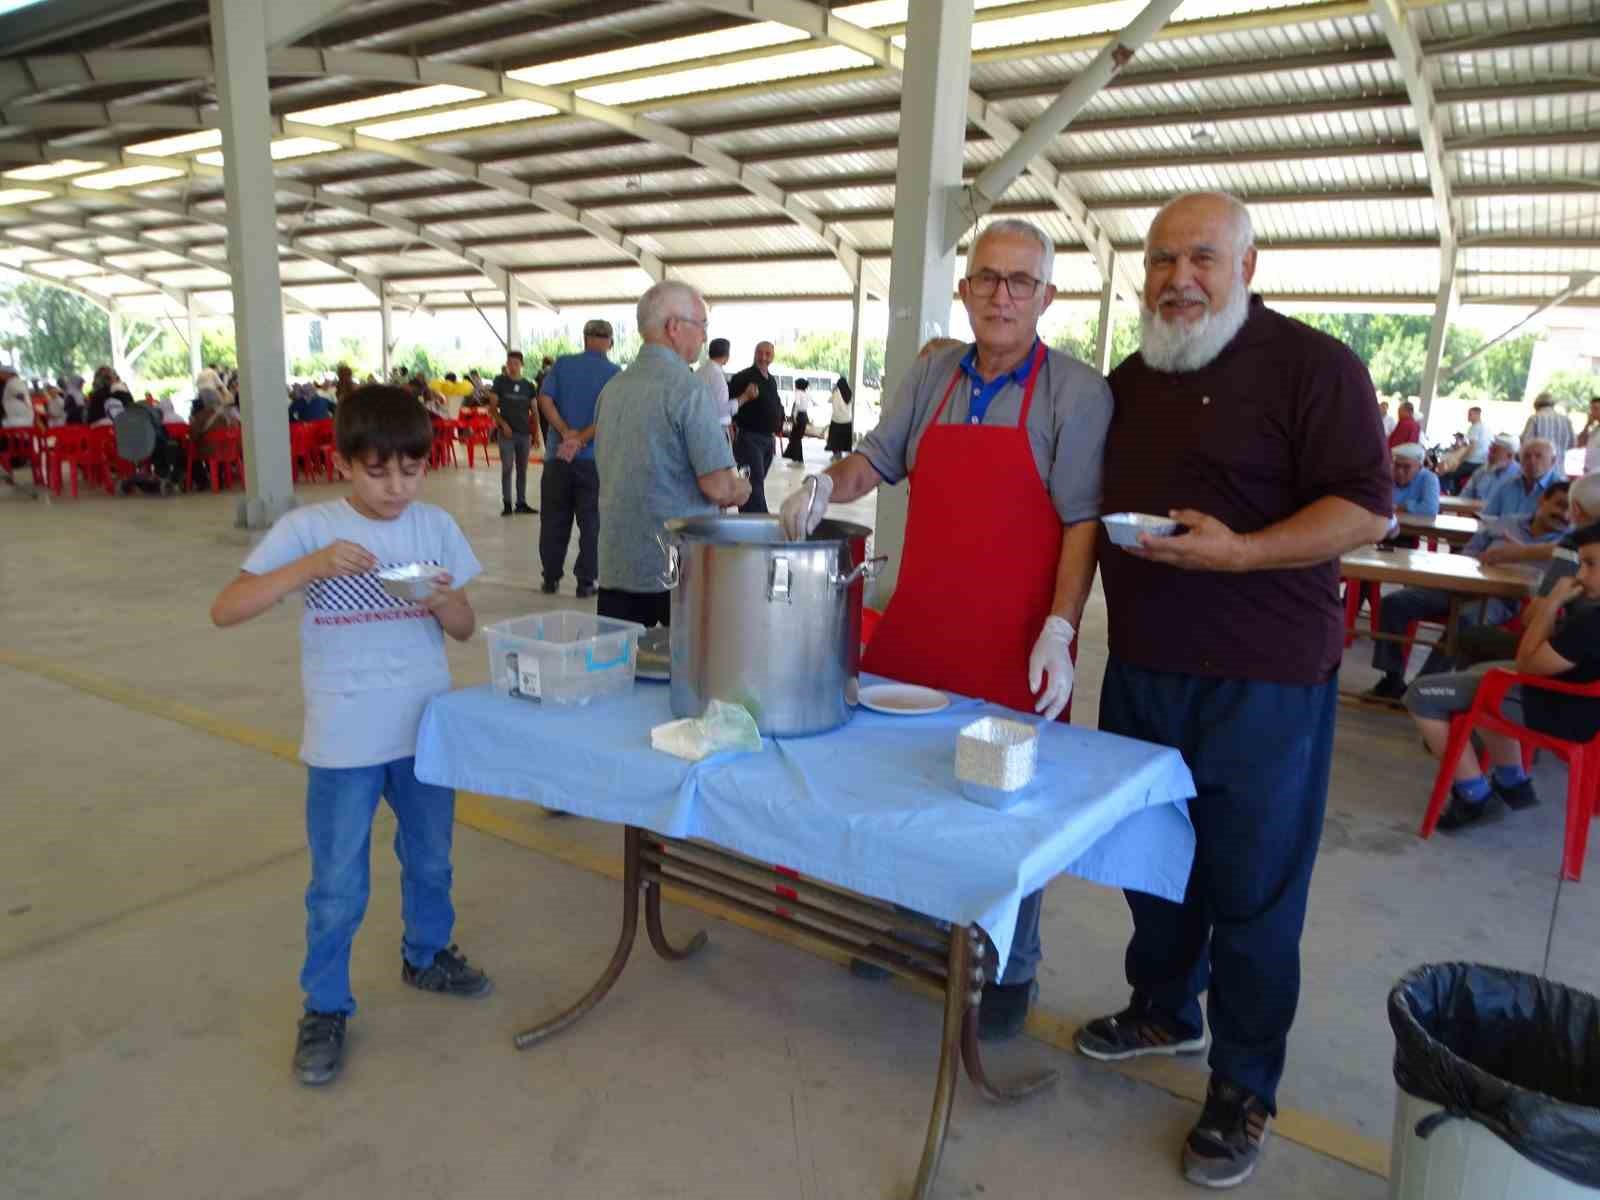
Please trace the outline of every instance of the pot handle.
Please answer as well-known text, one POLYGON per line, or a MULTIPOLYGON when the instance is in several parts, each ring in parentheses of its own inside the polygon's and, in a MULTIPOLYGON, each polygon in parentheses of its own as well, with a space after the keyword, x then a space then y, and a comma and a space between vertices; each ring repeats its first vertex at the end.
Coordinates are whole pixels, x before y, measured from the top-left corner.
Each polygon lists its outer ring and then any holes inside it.
POLYGON ((670 542, 658 532, 656 540, 666 559, 666 569, 659 577, 662 586, 669 591, 675 589, 681 578, 681 561, 679 545, 675 542, 670 542))
POLYGON ((842 589, 850 587, 859 579, 871 580, 876 578, 888 561, 887 555, 865 560, 849 572, 830 576, 830 582, 835 588, 842 589))

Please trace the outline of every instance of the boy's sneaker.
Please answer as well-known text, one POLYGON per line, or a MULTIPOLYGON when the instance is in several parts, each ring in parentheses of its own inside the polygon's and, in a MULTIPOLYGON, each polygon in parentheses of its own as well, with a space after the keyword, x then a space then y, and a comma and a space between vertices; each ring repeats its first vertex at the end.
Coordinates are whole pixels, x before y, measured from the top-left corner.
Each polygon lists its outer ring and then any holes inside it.
POLYGON ((1228 1189, 1243 1183, 1255 1169, 1270 1125, 1270 1115, 1261 1099, 1242 1087, 1214 1075, 1209 1082, 1206 1101, 1200 1118, 1186 1140, 1182 1155, 1183 1174, 1189 1182, 1212 1189, 1228 1189))
POLYGON ((1439 819, 1436 827, 1439 831, 1451 832, 1475 823, 1499 821, 1505 814, 1505 805, 1500 795, 1493 789, 1484 799, 1474 802, 1464 797, 1458 789, 1452 786, 1449 805, 1439 819))
POLYGON ((1092 1020, 1074 1034, 1074 1045, 1078 1052, 1095 1060, 1113 1062, 1154 1055, 1174 1056, 1199 1054, 1207 1049, 1205 1033, 1193 1034, 1165 1016, 1144 1005, 1132 1004, 1117 1014, 1092 1020))
POLYGON ((1495 794, 1504 802, 1507 807, 1515 811, 1520 811, 1537 806, 1541 802, 1534 787, 1531 777, 1526 777, 1517 783, 1509 785, 1501 785, 1491 773, 1491 786, 1495 794))
POLYGON ((311 1086, 319 1086, 330 1082, 338 1073, 341 1067, 346 1028, 346 1014, 313 1012, 307 1011, 299 1021, 294 1066, 299 1082, 311 1086))
POLYGON ((1408 688, 1402 676, 1390 673, 1382 676, 1374 686, 1361 694, 1364 699, 1387 702, 1402 702, 1408 688))
POLYGON ((453 944, 436 954, 432 964, 423 968, 415 967, 402 957, 402 978, 405 983, 424 991, 471 998, 487 995, 492 989, 492 982, 483 971, 469 965, 457 946, 453 944))

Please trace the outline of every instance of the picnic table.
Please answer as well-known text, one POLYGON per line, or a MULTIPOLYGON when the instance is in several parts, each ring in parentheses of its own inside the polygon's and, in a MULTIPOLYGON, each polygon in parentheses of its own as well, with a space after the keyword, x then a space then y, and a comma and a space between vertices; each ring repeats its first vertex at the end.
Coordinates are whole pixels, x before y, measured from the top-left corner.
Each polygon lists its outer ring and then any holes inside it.
POLYGON ((1396 517, 1401 533, 1421 539, 1433 546, 1442 541, 1452 548, 1459 548, 1466 545, 1479 532, 1480 524, 1475 516, 1451 514, 1442 511, 1438 516, 1428 516, 1403 512, 1397 513, 1396 517))
POLYGON ((1486 501, 1475 499, 1447 496, 1440 499, 1441 514, 1457 515, 1471 517, 1476 517, 1485 506, 1486 501))
MULTIPOLYGON (((1372 546, 1351 551, 1340 558, 1340 575, 1354 586, 1372 585, 1369 602, 1374 601, 1381 585, 1386 584, 1433 589, 1448 594, 1449 608, 1442 636, 1436 644, 1447 654, 1454 655, 1461 614, 1465 607, 1477 604, 1480 614, 1490 598, 1521 600, 1535 593, 1542 577, 1541 569, 1520 565, 1487 566, 1477 559, 1463 555, 1372 546)), ((1405 636, 1386 634, 1376 628, 1377 605, 1373 602, 1374 620, 1370 636, 1376 640, 1409 641, 1405 636)))
POLYGON ((1195 793, 1191 775, 1177 750, 1026 715, 956 695, 944 711, 910 718, 859 710, 843 728, 808 738, 764 738, 760 751, 687 762, 651 749, 650 729, 673 718, 667 687, 642 681, 627 692, 580 707, 557 707, 501 696, 485 686, 452 692, 431 701, 419 732, 415 773, 426 782, 522 800, 621 825, 623 829, 622 933, 602 976, 577 1003, 516 1036, 517 1048, 532 1046, 572 1025, 597 1005, 621 975, 635 938, 641 906, 650 943, 665 960, 686 960, 706 943, 702 931, 680 946, 670 941, 662 925, 662 889, 715 900, 719 907, 802 936, 942 991, 944 1015, 932 1109, 913 1197, 927 1197, 943 1150, 959 1065, 987 1099, 1011 1103, 1055 1081, 1053 1070, 1005 1087, 987 1078, 977 1042, 977 1009, 984 981, 998 978, 1007 959, 1021 899, 1063 873, 1178 900, 1186 889, 1195 844, 1185 802, 1195 793), (1039 727, 1037 776, 1015 805, 1001 812, 964 799, 953 772, 957 732, 983 715, 1026 721, 1039 727))

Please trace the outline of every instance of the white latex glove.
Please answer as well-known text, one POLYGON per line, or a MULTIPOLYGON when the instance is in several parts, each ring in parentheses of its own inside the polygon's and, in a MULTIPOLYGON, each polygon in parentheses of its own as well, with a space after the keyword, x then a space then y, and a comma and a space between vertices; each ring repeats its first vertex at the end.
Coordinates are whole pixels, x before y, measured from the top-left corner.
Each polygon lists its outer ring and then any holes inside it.
POLYGON ((1055 720, 1066 706, 1070 698, 1074 681, 1074 669, 1069 650, 1075 633, 1072 623, 1055 614, 1047 618, 1030 655, 1029 666, 1029 689, 1039 696, 1034 709, 1048 720, 1055 720))
POLYGON ((824 473, 807 476, 800 485, 783 503, 780 510, 780 525, 786 537, 794 541, 804 540, 815 530, 824 516, 834 487, 832 477, 824 473))

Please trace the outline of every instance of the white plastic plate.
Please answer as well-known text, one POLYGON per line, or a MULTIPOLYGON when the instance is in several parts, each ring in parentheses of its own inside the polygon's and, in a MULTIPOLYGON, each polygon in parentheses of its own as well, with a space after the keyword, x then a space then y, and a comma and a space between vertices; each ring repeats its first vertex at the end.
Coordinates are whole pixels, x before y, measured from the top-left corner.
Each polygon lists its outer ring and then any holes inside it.
POLYGON ((860 689, 859 702, 863 707, 885 714, 901 716, 924 715, 940 711, 948 707, 950 703, 948 696, 941 691, 917 685, 898 683, 882 683, 864 686, 860 689))
POLYGON ((1113 544, 1125 547, 1137 547, 1139 535, 1144 532, 1157 537, 1173 536, 1179 528, 1179 524, 1169 518, 1140 513, 1122 512, 1103 516, 1101 519, 1113 544))

